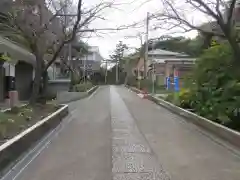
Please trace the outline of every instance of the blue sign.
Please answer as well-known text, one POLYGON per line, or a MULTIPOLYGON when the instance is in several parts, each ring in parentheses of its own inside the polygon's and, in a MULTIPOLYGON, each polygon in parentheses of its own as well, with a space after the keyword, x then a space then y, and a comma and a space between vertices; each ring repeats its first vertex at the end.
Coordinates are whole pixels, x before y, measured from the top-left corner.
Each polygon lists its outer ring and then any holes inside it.
POLYGON ((179 78, 180 77, 176 76, 174 78, 174 89, 177 93, 179 90, 179 78))
POLYGON ((170 77, 166 77, 166 89, 169 90, 170 88, 170 77))

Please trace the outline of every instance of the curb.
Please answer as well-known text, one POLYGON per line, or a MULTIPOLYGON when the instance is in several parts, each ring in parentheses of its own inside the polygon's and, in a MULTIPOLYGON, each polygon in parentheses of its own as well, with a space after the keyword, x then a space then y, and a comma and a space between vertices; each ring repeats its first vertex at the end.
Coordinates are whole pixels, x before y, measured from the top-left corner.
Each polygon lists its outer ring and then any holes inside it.
MULTIPOLYGON (((93 87, 87 91, 83 92, 73 92, 75 93, 79 93, 79 96, 76 97, 71 99, 65 100, 58 100, 57 98, 57 102, 60 104, 65 104, 80 100, 85 98, 92 94, 93 92, 97 90, 98 86, 95 86, 93 87), (81 93, 83 94, 80 94, 81 93)), ((57 97, 58 99, 58 94, 57 97)), ((69 93, 71 93, 70 91, 69 93)))
POLYGON ((90 95, 95 91, 97 90, 99 86, 95 86, 93 87, 89 90, 87 92, 88 95, 90 95))
MULTIPOLYGON (((187 120, 204 129, 231 143, 231 144, 240 148, 240 133, 222 125, 214 122, 208 119, 191 112, 187 110, 181 108, 175 105, 164 100, 148 94, 147 99, 152 101, 161 106, 169 110, 174 113, 183 117, 187 120)), ((140 90, 134 87, 125 86, 128 88, 137 93, 141 92, 140 90)))
POLYGON ((0 171, 1 171, 8 166, 17 159, 20 155, 26 151, 36 142, 47 132, 52 129, 56 127, 68 113, 68 105, 63 105, 63 107, 62 107, 48 116, 22 132, 6 142, 4 144, 0 145, 0 171))

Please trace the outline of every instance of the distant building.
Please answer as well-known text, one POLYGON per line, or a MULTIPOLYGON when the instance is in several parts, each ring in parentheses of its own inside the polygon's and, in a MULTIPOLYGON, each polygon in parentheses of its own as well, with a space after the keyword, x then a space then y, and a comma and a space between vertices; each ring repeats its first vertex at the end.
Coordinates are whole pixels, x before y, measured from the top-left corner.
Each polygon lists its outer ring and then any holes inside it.
MULTIPOLYGON (((165 84, 165 78, 171 76, 169 77, 176 75, 181 78, 183 77, 191 71, 195 62, 195 58, 190 58, 187 54, 169 51, 161 49, 156 49, 148 52, 147 71, 149 78, 150 78, 154 70, 154 74, 156 75, 157 81, 161 83, 162 85, 165 84)), ((139 76, 144 76, 144 58, 137 57, 139 58, 138 62, 135 68, 134 69, 135 74, 139 76)))
MULTIPOLYGON (((103 60, 104 60, 100 53, 99 48, 96 46, 89 46, 88 49, 88 54, 82 57, 79 57, 79 53, 75 50, 72 47, 72 58, 70 62, 69 60, 68 53, 69 47, 67 46, 63 48, 62 56, 57 58, 57 59, 51 67, 49 67, 48 72, 49 79, 63 79, 70 78, 68 73, 63 73, 63 69, 67 70, 68 72, 68 66, 72 68, 81 74, 84 70, 85 65, 85 69, 86 75, 90 75, 94 73, 99 71, 103 60), (62 63, 64 60, 65 64, 62 63), (64 52, 66 53, 64 56, 64 52)), ((45 55, 45 58, 47 61, 52 58, 52 55, 45 55)))
POLYGON ((104 59, 103 58, 100 53, 99 48, 100 47, 94 46, 90 46, 88 50, 88 54, 82 57, 73 59, 73 61, 72 62, 74 67, 78 67, 83 71, 85 66, 85 69, 88 74, 91 74, 100 70, 101 64, 104 59))

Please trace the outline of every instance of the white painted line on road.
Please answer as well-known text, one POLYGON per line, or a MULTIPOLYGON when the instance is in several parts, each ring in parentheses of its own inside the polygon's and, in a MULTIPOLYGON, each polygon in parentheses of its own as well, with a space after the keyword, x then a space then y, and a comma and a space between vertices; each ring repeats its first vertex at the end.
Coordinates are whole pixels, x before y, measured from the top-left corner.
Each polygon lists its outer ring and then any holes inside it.
MULTIPOLYGON (((36 159, 39 154, 51 143, 53 139, 57 137, 57 136, 66 126, 67 125, 74 119, 73 117, 69 117, 69 120, 65 122, 60 123, 57 127, 53 129, 50 133, 45 136, 43 140, 42 140, 37 144, 35 148, 30 151, 25 155, 24 156, 20 161, 16 163, 13 168, 10 169, 8 173, 3 176, 0 180, 4 180, 8 178, 7 177, 13 173, 17 166, 21 165, 22 162, 28 158, 30 154, 34 154, 36 150, 36 154, 31 158, 29 160, 21 169, 20 167, 20 171, 15 175, 14 176, 12 180, 15 180, 28 166, 32 161, 36 159), (49 138, 50 138, 47 142, 43 143, 49 138), (61 128, 58 130, 56 129, 61 128), (37 150, 38 149, 40 150, 37 150)), ((72 111, 70 115, 71 115, 73 111, 72 111)))
POLYGON ((48 142, 43 145, 45 146, 42 146, 36 154, 32 157, 28 163, 23 166, 23 168, 21 168, 19 172, 16 174, 12 180, 15 180, 27 167, 33 160, 35 160, 38 155, 50 144, 51 140, 49 141, 48 142))
MULTIPOLYGON (((0 180, 7 180, 7 177, 13 173, 16 168, 23 162, 32 154, 36 153, 20 170, 13 178, 12 180, 15 180, 28 166, 32 161, 36 159, 45 148, 51 143, 53 139, 57 137, 57 135, 67 126, 65 125, 69 124, 74 118, 70 116, 76 111, 78 110, 77 108, 70 112, 70 115, 69 120, 61 123, 55 128, 46 135, 35 147, 26 154, 25 153, 24 157, 11 168, 0 180), (45 141, 49 138, 50 138, 46 143, 45 141), (61 127, 58 131, 58 129, 61 125, 61 127)), ((92 98, 97 92, 100 87, 88 97, 88 100, 92 98)))
MULTIPOLYGON (((61 128, 57 131, 55 133, 52 137, 53 138, 48 139, 50 140, 46 142, 36 153, 24 167, 22 168, 21 169, 14 177, 12 180, 15 180, 28 166, 32 161, 36 159, 45 148, 49 146, 48 145, 52 142, 52 139, 53 141, 55 137, 56 138, 61 131, 66 127, 66 125, 70 123, 74 118, 70 118, 70 119, 63 124, 62 124, 61 128)), ((56 127, 55 129, 57 129, 56 127)))
POLYGON ((26 154, 25 154, 23 158, 21 158, 21 160, 12 167, 8 172, 9 173, 7 173, 0 179, 2 180, 6 179, 6 177, 14 171, 18 165, 22 163, 23 161, 27 159, 30 154, 35 152, 42 144, 42 143, 52 135, 55 130, 54 128, 50 133, 45 136, 35 147, 35 148, 30 151, 26 154))

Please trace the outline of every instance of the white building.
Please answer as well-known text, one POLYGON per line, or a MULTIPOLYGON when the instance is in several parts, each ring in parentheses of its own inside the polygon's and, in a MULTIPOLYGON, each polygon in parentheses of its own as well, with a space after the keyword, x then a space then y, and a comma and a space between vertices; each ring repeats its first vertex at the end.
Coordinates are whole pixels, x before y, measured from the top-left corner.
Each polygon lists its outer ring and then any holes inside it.
POLYGON ((103 58, 100 53, 99 48, 100 47, 94 46, 89 46, 88 52, 89 51, 88 55, 87 55, 79 59, 82 60, 90 60, 98 62, 100 62, 104 59, 103 58))
POLYGON ((101 64, 104 59, 101 55, 99 49, 99 47, 95 46, 90 46, 88 50, 88 54, 82 57, 81 56, 79 60, 74 60, 76 61, 72 63, 76 64, 75 63, 79 65, 81 69, 84 69, 84 65, 86 69, 88 71, 94 71, 92 72, 100 70, 100 68, 101 64), (79 62, 76 62, 77 61, 79 62))

